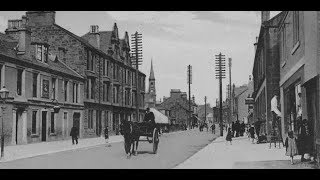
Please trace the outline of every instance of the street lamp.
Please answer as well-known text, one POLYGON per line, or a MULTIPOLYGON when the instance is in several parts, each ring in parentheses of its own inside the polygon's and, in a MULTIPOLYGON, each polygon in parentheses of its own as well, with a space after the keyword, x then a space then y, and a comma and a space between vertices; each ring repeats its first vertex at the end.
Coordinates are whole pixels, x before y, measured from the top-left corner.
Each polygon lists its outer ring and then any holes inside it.
MULTIPOLYGON (((2 112, 1 119, 2 120, 1 125, 2 123, 1 128, 1 159, 4 155, 4 138, 3 125, 4 127, 3 122, 4 107, 0 107, 2 108, 2 112)), ((0 91, 0 99, 2 100, 3 104, 4 105, 5 105, 5 101, 8 97, 9 93, 9 90, 5 88, 5 86, 3 86, 3 87, 0 91)))

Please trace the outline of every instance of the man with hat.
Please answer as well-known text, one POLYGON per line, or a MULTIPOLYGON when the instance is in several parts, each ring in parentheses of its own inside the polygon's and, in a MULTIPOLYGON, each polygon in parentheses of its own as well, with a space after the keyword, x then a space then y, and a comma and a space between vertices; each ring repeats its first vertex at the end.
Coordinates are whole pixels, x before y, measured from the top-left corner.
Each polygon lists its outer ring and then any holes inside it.
POLYGON ((146 114, 145 115, 144 120, 143 120, 147 127, 151 130, 155 127, 156 123, 155 122, 155 117, 153 112, 151 112, 149 106, 146 110, 146 114))

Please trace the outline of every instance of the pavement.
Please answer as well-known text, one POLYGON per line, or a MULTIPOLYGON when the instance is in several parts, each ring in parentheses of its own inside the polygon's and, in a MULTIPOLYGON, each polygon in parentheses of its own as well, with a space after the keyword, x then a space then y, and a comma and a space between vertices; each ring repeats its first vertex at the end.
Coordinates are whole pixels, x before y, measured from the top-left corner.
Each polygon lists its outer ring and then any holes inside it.
POLYGON ((257 144, 253 144, 247 137, 243 137, 233 138, 232 145, 231 145, 225 141, 225 137, 220 137, 194 155, 182 163, 175 167, 175 169, 280 169, 315 169, 316 167, 309 163, 301 163, 300 160, 301 156, 294 156, 294 165, 290 165, 290 157, 285 156, 285 147, 281 146, 279 149, 278 143, 276 148, 273 144, 269 149, 269 143, 257 144))
MULTIPOLYGON (((95 137, 97 138, 92 138, 78 139, 78 144, 76 145, 72 145, 72 143, 71 139, 67 140, 57 141, 45 142, 28 144, 24 145, 20 145, 6 146, 4 150, 4 156, 0 161, 1 162, 5 162, 26 158, 37 156, 54 153, 73 150, 98 146, 104 144, 106 144, 104 137, 95 137)), ((120 135, 116 135, 118 136, 110 136, 109 139, 109 143, 122 142, 124 138, 120 135)))
MULTIPOLYGON (((0 159, 0 163, 5 162, 13 161, 15 160, 33 157, 38 156, 55 153, 66 151, 79 150, 77 149, 91 148, 105 144, 106 144, 105 138, 103 137, 96 137, 94 138, 90 138, 78 139, 78 145, 72 145, 72 143, 71 139, 67 140, 57 141, 45 142, 28 144, 24 145, 19 145, 5 146, 4 151, 4 157, 0 159)), ((123 137, 124 136, 120 135, 109 136, 109 143, 112 143, 123 142, 123 137)), ((177 133, 180 131, 175 131, 177 132, 164 133, 167 134, 177 133)))

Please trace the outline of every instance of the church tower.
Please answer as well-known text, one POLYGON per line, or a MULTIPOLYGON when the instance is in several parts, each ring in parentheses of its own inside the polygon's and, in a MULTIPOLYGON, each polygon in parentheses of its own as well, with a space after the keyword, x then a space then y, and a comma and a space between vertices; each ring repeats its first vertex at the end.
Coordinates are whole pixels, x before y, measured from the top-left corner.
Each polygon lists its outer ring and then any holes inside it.
POLYGON ((156 102, 156 95, 155 80, 153 68, 152 58, 151 60, 151 66, 149 80, 149 88, 148 92, 149 96, 149 107, 153 107, 154 109, 156 102))

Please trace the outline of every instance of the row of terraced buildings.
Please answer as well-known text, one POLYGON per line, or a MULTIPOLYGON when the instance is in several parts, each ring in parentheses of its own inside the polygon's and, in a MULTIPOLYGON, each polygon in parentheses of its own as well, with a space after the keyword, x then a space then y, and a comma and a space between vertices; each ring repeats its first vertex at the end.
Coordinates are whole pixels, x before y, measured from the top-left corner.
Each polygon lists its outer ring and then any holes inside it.
POLYGON ((124 119, 136 121, 136 100, 135 96, 138 84, 139 93, 139 121, 144 117, 145 74, 139 71, 138 76, 138 83, 135 78, 136 69, 131 65, 129 39, 127 31, 123 39, 119 38, 116 22, 111 31, 99 31, 99 26, 93 24, 88 33, 80 37, 55 23, 56 11, 27 11, 25 15, 20 19, 8 21, 8 26, 4 33, 0 33, 0 87, 5 86, 10 92, 5 104, 1 104, 3 108, 1 115, 4 121, 5 145, 25 144, 46 141, 56 141, 70 138, 69 134, 72 126, 78 126, 80 138, 85 138, 101 136, 105 127, 108 126, 110 134, 119 134, 119 123, 124 119), (59 107, 60 111, 55 111, 53 107, 59 107))

